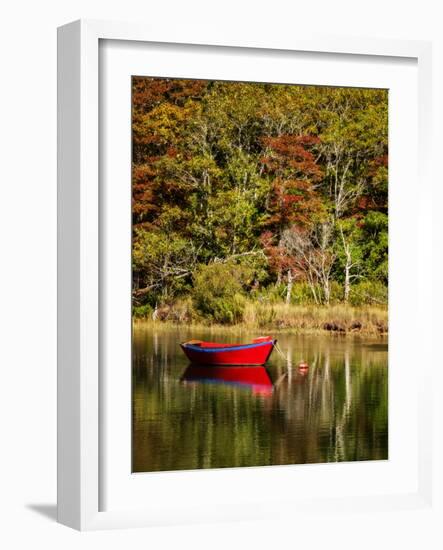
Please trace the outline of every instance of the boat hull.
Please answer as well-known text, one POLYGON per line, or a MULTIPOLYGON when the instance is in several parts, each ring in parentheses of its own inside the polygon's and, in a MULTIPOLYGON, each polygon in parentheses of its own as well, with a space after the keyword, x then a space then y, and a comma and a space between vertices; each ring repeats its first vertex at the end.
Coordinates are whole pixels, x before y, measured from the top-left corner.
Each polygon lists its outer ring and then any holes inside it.
POLYGON ((271 340, 254 344, 222 347, 202 347, 197 345, 187 344, 180 344, 183 350, 190 362, 197 365, 213 366, 240 366, 244 365, 255 366, 260 366, 265 364, 271 355, 275 341, 271 340))

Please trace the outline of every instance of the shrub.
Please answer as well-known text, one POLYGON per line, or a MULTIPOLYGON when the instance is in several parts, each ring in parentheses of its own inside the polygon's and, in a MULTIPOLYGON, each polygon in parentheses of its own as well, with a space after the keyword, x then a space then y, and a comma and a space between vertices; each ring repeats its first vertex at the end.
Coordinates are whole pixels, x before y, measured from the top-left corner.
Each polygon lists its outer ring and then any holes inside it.
POLYGON ((361 281, 361 282, 351 287, 350 300, 351 305, 357 306, 366 305, 387 305, 388 301, 388 287, 380 281, 361 281))
POLYGON ((331 281, 330 286, 330 301, 331 305, 341 303, 343 300, 344 294, 344 290, 343 285, 336 281, 331 281))
POLYGON ((167 320, 176 323, 188 323, 192 321, 195 315, 194 313, 192 300, 189 297, 184 299, 180 299, 171 305, 168 313, 167 320))
POLYGON ((286 291, 286 285, 280 284, 272 284, 266 287, 261 287, 257 290, 255 290, 250 293, 250 297, 255 301, 257 301, 262 304, 267 304, 280 303, 284 298, 286 291))
POLYGON ((250 274, 249 270, 243 266, 227 263, 213 263, 208 265, 200 266, 194 276, 194 291, 193 300, 196 311, 203 317, 217 323, 226 324, 232 324, 241 322, 245 306, 245 299, 243 293, 244 286, 249 282, 250 274))
POLYGON ((143 304, 145 305, 135 306, 133 308, 133 318, 138 318, 138 319, 151 317, 152 316, 153 308, 148 304, 143 304))
MULTIPOLYGON (((306 305, 315 303, 312 291, 310 287, 307 283, 303 282, 296 282, 293 286, 291 294, 291 303, 299 305, 306 305)), ((317 296, 322 297, 322 292, 320 286, 316 290, 317 296)))

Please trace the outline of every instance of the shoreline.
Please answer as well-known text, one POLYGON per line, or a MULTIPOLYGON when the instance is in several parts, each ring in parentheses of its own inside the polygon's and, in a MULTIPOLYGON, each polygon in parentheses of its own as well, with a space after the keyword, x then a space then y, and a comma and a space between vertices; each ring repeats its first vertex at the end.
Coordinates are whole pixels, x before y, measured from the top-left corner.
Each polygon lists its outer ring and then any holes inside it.
POLYGON ((247 332, 285 334, 336 336, 356 336, 384 338, 388 337, 388 312, 387 308, 369 306, 365 307, 357 307, 339 305, 326 307, 294 306, 279 306, 274 322, 261 323, 251 316, 243 322, 231 324, 219 324, 197 319, 183 321, 175 319, 154 320, 148 317, 132 317, 133 327, 161 330, 177 329, 229 333, 247 332))

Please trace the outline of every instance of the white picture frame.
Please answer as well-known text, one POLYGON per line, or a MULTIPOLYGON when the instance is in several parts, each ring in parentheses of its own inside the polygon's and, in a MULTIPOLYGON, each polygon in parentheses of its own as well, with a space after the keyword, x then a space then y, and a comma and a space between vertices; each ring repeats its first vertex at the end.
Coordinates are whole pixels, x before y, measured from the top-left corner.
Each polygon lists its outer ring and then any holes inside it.
MULTIPOLYGON (((118 509, 103 512, 100 505, 101 455, 104 448, 101 444, 101 427, 100 382, 102 369, 99 346, 100 336, 100 271, 101 261, 99 211, 102 207, 99 189, 99 46, 100 40, 195 45, 205 48, 216 46, 232 49, 232 53, 247 48, 287 52, 329 53, 338 56, 379 56, 397 59, 410 58, 416 61, 418 69, 418 138, 419 178, 421 190, 420 242, 426 242, 432 231, 432 220, 426 211, 432 201, 430 176, 429 147, 431 120, 431 48, 430 43, 300 35, 274 40, 241 38, 226 40, 222 37, 186 36, 186 30, 175 31, 169 36, 142 25, 113 22, 79 21, 60 27, 58 37, 59 56, 58 61, 58 180, 59 184, 58 207, 58 297, 58 521, 80 530, 209 521, 218 519, 259 518, 263 516, 263 501, 251 502, 246 512, 233 504, 229 513, 223 508, 207 506, 201 509, 180 507, 169 514, 167 509, 137 508, 127 507, 125 503, 118 509)), ((409 508, 430 508, 432 499, 431 395, 432 361, 425 361, 420 382, 417 386, 418 412, 418 480, 416 490, 375 496, 339 497, 332 505, 345 511, 357 507, 363 511, 409 508)), ((286 501, 276 515, 331 507, 331 501, 318 496, 301 503, 286 501)), ((420 313, 429 314, 432 289, 421 289, 420 313), (429 299, 428 306, 423 299, 426 294, 429 299)), ((423 245, 420 250, 421 260, 426 265, 433 250, 423 245)), ((239 475, 232 470, 225 473, 233 481, 239 475)), ((283 480, 286 470, 280 470, 283 480)))

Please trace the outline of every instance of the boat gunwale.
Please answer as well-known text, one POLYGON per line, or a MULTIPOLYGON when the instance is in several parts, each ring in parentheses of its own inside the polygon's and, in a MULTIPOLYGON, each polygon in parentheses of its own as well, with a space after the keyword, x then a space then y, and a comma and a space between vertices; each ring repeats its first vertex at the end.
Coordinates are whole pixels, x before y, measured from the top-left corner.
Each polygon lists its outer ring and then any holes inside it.
POLYGON ((189 349, 197 352, 208 353, 221 352, 238 351, 265 346, 269 346, 273 347, 277 340, 271 340, 269 341, 261 342, 241 345, 237 346, 229 347, 217 347, 203 348, 197 345, 192 344, 182 343, 179 345, 183 348, 189 349))

